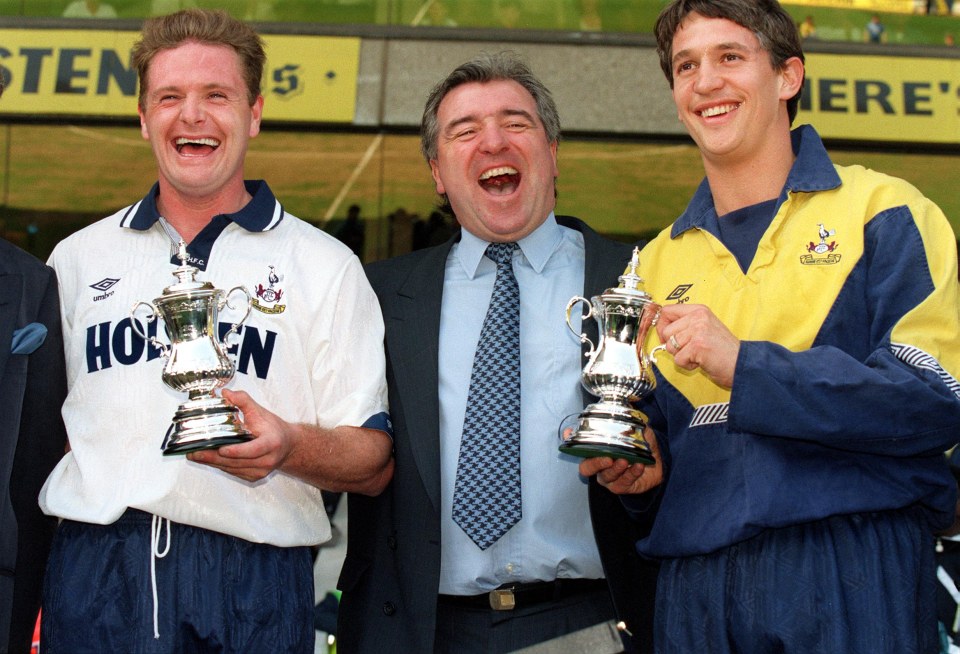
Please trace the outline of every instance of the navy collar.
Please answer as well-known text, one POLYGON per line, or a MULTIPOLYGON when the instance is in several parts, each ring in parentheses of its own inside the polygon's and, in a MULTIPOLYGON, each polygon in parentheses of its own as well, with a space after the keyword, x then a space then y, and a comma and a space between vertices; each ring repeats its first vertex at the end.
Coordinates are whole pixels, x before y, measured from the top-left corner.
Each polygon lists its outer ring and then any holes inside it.
MULTIPOLYGON (((221 216, 251 232, 259 232, 271 230, 282 220, 284 213, 265 180, 246 180, 244 184, 247 191, 252 197, 251 201, 235 213, 211 216, 211 220, 221 216)), ((159 183, 155 183, 147 194, 139 203, 132 205, 121 221, 120 226, 143 231, 151 228, 160 218, 156 202, 159 191, 159 183)))
MULTIPOLYGON (((841 186, 841 180, 816 130, 811 125, 802 125, 791 131, 791 141, 795 159, 777 203, 777 208, 786 200, 788 192, 813 192, 833 189, 841 186)), ((690 228, 708 228, 716 219, 715 207, 708 180, 704 178, 684 212, 675 222, 671 231, 672 239, 690 228)))
MULTIPOLYGON (((252 196, 251 201, 235 213, 214 215, 187 247, 188 263, 200 270, 206 270, 210 260, 216 240, 231 223, 235 223, 249 232, 265 232, 274 228, 283 220, 284 214, 282 206, 276 199, 264 180, 244 181, 247 192, 252 196)), ((139 202, 131 206, 121 219, 120 226, 142 231, 152 228, 161 219, 155 202, 159 191, 159 184, 155 183, 148 194, 139 202)), ((178 266, 180 262, 175 252, 171 252, 170 262, 178 266)))

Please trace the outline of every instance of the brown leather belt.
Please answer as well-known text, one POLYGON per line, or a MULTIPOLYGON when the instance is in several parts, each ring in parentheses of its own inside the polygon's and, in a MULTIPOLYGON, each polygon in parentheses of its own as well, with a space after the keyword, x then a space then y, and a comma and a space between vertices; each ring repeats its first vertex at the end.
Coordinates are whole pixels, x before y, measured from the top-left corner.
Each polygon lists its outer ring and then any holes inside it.
POLYGON ((604 590, 608 588, 605 579, 558 579, 554 581, 507 584, 486 593, 468 596, 450 595, 439 595, 440 602, 462 607, 498 610, 510 610, 546 602, 552 602, 579 594, 604 590))

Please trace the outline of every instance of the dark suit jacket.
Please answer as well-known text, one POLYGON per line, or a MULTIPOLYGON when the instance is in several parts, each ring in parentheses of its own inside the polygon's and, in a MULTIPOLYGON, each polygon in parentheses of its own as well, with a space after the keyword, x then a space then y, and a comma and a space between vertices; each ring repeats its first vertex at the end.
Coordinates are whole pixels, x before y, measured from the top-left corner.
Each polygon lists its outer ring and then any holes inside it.
POLYGON ((0 240, 0 652, 30 652, 34 624, 40 604, 42 577, 56 521, 43 515, 38 507, 38 493, 47 476, 64 453, 66 435, 60 411, 67 391, 57 283, 52 269, 5 241, 0 240), (14 331, 34 322, 43 324, 47 329, 46 339, 30 354, 10 354, 14 331))
MULTIPOLYGON (((382 306, 386 328, 387 371, 390 409, 395 435, 395 474, 389 487, 377 498, 349 495, 347 553, 338 586, 343 592, 339 613, 338 648, 344 653, 433 652, 440 565, 440 496, 438 368, 439 323, 445 261, 456 236, 445 244, 367 266, 368 276, 382 306)), ((626 514, 619 499, 591 480, 589 491, 593 527, 617 613, 634 634, 633 644, 638 651, 652 651, 652 610, 657 566, 641 561, 633 546, 640 535, 626 514)), ((582 232, 586 251, 584 295, 588 298, 616 285, 633 248, 601 237, 579 220, 558 216, 558 223, 582 232)), ((595 328, 593 320, 584 320, 584 329, 595 328)), ((596 399, 584 394, 585 405, 596 399)))

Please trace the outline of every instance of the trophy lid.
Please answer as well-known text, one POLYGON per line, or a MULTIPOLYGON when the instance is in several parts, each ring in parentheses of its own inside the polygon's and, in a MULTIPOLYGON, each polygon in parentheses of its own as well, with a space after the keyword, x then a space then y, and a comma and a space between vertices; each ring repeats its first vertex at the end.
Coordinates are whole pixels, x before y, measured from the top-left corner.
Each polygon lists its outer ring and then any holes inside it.
POLYGON ((178 281, 170 286, 166 287, 163 291, 163 296, 194 291, 199 291, 214 290, 214 286, 209 282, 203 282, 196 280, 196 274, 200 271, 196 268, 186 263, 188 259, 187 247, 185 242, 181 240, 178 245, 177 257, 181 260, 181 265, 174 269, 173 274, 178 281))
POLYGON ((606 289, 601 296, 601 301, 608 303, 641 305, 652 302, 652 297, 640 287, 645 281, 636 273, 639 265, 639 248, 635 247, 632 254, 631 259, 623 275, 619 277, 619 287, 606 289))

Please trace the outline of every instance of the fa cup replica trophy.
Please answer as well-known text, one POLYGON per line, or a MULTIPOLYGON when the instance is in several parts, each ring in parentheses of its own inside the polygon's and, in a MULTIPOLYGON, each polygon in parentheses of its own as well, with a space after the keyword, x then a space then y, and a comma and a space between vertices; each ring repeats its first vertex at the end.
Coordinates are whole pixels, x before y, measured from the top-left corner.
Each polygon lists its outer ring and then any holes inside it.
POLYGON ((235 373, 235 366, 224 350, 224 344, 231 335, 236 333, 249 314, 251 303, 250 292, 238 285, 227 292, 214 288, 211 283, 196 280, 198 269, 187 264, 186 244, 181 241, 178 255, 182 264, 172 271, 177 280, 150 303, 139 301, 130 309, 134 332, 159 349, 167 360, 161 376, 164 383, 176 391, 189 393, 189 398, 179 406, 173 417, 173 431, 163 447, 163 455, 181 454, 251 440, 252 436, 243 425, 237 409, 214 392, 228 383, 235 373), (246 312, 225 334, 222 341, 217 338, 218 312, 226 306, 232 308, 227 299, 237 291, 242 292, 246 299, 246 312), (169 346, 142 332, 135 313, 143 305, 151 310, 145 317, 146 323, 162 316, 170 341, 169 346))
POLYGON ((604 456, 625 459, 633 463, 654 464, 655 460, 643 433, 647 423, 645 416, 630 405, 651 392, 656 384, 651 364, 657 351, 666 348, 662 345, 655 347, 648 356, 642 349, 648 330, 656 325, 661 309, 640 286, 644 282, 637 274, 639 250, 635 248, 627 271, 619 277, 620 286, 606 290, 590 300, 579 296, 572 298, 566 308, 566 325, 576 334, 571 322, 571 310, 581 302, 589 307, 582 319, 594 318, 598 326, 599 337, 597 346, 584 334, 578 334, 581 342, 589 344, 588 361, 583 370, 581 380, 584 387, 591 393, 600 397, 600 401, 589 405, 578 415, 569 416, 561 426, 560 451, 582 457, 604 456))

